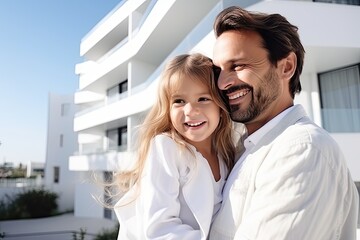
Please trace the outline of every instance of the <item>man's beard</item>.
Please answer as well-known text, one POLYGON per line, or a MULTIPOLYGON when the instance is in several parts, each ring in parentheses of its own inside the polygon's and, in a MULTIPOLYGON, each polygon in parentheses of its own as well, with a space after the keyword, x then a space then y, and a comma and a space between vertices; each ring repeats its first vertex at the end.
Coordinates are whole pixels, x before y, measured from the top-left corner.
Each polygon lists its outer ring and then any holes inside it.
POLYGON ((264 78, 259 85, 260 86, 256 93, 255 93, 253 88, 248 94, 252 94, 251 101, 246 109, 241 109, 239 105, 228 105, 231 119, 236 122, 246 123, 250 122, 256 118, 271 105, 271 103, 275 101, 278 97, 280 95, 279 90, 280 92, 279 82, 278 78, 273 68, 271 68, 266 74, 264 78))
POLYGON ((230 116, 233 121, 237 122, 246 123, 257 117, 259 115, 260 111, 259 107, 254 103, 254 97, 252 97, 252 99, 248 107, 245 111, 242 111, 238 105, 230 105, 230 116))

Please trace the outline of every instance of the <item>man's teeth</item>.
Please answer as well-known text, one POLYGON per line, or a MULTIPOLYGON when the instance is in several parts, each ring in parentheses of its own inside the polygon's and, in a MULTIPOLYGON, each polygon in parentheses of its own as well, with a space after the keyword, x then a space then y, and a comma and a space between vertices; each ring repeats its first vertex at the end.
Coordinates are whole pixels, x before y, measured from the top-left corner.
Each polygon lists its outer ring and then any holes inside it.
POLYGON ((244 90, 237 93, 228 97, 230 98, 228 99, 232 100, 246 95, 249 91, 248 89, 246 90, 244 90))
POLYGON ((198 123, 185 123, 188 125, 192 127, 195 127, 200 125, 204 122, 200 122, 198 123))

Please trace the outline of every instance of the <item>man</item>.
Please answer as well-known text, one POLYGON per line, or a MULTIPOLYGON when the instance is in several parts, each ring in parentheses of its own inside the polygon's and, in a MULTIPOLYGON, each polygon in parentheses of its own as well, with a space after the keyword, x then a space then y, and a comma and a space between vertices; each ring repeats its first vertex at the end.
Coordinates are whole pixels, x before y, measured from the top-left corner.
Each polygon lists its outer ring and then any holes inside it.
POLYGON ((283 16, 276 14, 269 15, 249 12, 237 7, 231 7, 222 11, 217 17, 214 24, 214 30, 217 39, 214 48, 214 64, 221 69, 218 80, 218 86, 227 101, 233 121, 244 123, 247 131, 247 137, 244 141, 245 151, 237 162, 228 178, 223 194, 223 205, 213 223, 210 235, 210 240, 235 239, 258 239, 262 240, 297 239, 303 240, 356 239, 356 231, 358 207, 358 192, 347 168, 345 160, 337 144, 325 130, 315 125, 306 115, 302 105, 294 105, 294 96, 301 91, 300 76, 303 64, 304 50, 299 38, 296 27, 289 23, 283 16))

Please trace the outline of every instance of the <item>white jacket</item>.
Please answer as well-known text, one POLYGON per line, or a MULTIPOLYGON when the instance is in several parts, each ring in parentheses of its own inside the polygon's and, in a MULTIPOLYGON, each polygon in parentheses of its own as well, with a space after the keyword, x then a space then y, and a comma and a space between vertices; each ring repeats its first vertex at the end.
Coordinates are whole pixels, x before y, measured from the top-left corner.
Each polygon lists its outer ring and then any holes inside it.
MULTIPOLYGON (((142 239, 157 239, 206 240, 213 215, 214 203, 214 189, 213 184, 214 178, 210 168, 207 162, 200 153, 193 148, 196 158, 187 151, 181 151, 179 147, 170 137, 164 135, 160 135, 155 137, 152 141, 141 182, 141 189, 138 196, 135 201, 131 201, 136 193, 133 188, 116 204, 115 211, 120 223, 120 228, 118 238, 119 240, 142 239), (132 202, 124 206, 121 205, 132 202)), ((226 176, 224 163, 220 161, 223 170, 222 177, 226 176)))
POLYGON ((279 123, 262 137, 250 151, 239 171, 232 171, 229 178, 234 176, 236 180, 230 187, 228 196, 224 195, 222 207, 214 220, 210 235, 211 240, 311 240, 355 240, 359 199, 358 192, 347 168, 345 159, 335 141, 322 129, 314 124, 306 115, 304 110, 300 105, 296 105, 283 117, 279 123))

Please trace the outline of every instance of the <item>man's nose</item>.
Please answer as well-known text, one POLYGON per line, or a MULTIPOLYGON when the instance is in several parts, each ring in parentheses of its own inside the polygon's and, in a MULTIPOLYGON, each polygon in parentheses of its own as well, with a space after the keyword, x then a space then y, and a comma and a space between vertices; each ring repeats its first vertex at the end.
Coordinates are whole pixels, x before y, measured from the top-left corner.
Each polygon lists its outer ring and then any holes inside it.
POLYGON ((234 77, 231 77, 231 74, 227 72, 223 71, 221 71, 219 75, 219 77, 217 83, 219 89, 221 90, 225 90, 229 88, 234 85, 234 77))

